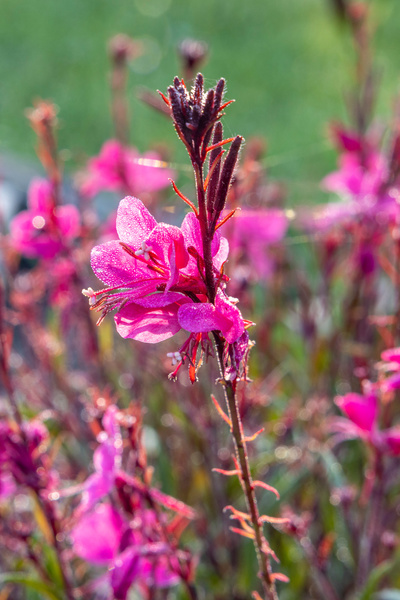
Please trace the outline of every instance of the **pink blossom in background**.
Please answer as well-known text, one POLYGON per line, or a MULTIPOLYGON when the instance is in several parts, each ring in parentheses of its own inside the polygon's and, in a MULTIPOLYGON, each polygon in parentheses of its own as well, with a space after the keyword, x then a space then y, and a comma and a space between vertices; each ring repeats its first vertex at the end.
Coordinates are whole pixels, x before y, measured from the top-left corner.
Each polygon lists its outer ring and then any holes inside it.
POLYGON ((383 393, 392 392, 400 388, 400 347, 388 349, 382 352, 381 357, 383 362, 378 365, 385 373, 393 373, 379 382, 380 388, 383 393))
POLYGON ((80 233, 80 216, 76 207, 72 205, 54 206, 52 184, 46 180, 37 178, 32 181, 28 191, 28 210, 20 212, 10 223, 10 236, 12 245, 23 255, 32 258, 39 258, 48 259, 53 258, 61 251, 80 233))
MULTIPOLYGON (((220 288, 218 292, 215 306, 207 303, 205 282, 199 272, 202 258, 202 245, 199 221, 193 212, 186 215, 180 228, 162 223, 158 224, 143 204, 137 198, 127 197, 119 205, 117 219, 117 231, 121 241, 112 241, 95 247, 92 252, 91 264, 96 275, 109 287, 98 292, 84 290, 94 308, 103 312, 103 316, 113 309, 117 309, 115 320, 118 332, 123 336, 149 343, 155 343, 169 338, 183 328, 191 332, 208 332, 214 329, 221 330, 228 342, 235 342, 244 332, 243 320, 239 311, 220 288), (197 298, 199 302, 193 302, 193 297, 197 298)), ((217 231, 212 244, 213 266, 222 286, 224 280, 220 276, 221 267, 228 257, 228 243, 217 231)))
POLYGON ((108 567, 107 579, 115 600, 125 600, 132 585, 147 587, 170 587, 179 583, 179 577, 171 567, 177 560, 168 544, 161 539, 160 530, 155 512, 149 509, 137 510, 130 522, 124 517, 109 503, 100 504, 92 511, 84 514, 77 522, 71 534, 73 550, 78 556, 91 563, 99 566, 103 565, 108 567))
POLYGON ((326 176, 321 183, 323 189, 336 194, 340 197, 341 201, 329 203, 314 210, 312 216, 308 215, 305 223, 307 227, 315 226, 319 229, 326 229, 338 224, 350 223, 357 217, 367 217, 373 219, 379 228, 392 221, 399 215, 399 205, 397 201, 399 194, 397 183, 393 182, 388 186, 390 172, 387 158, 379 151, 375 149, 376 143, 360 139, 358 135, 341 127, 337 126, 334 132, 340 153, 338 170, 326 176))
POLYGON ((174 177, 173 171, 165 167, 159 155, 154 152, 148 152, 141 156, 134 147, 125 147, 119 142, 115 140, 109 140, 103 144, 99 155, 89 160, 87 170, 81 177, 80 192, 85 198, 91 198, 102 191, 118 191, 135 195, 151 192, 155 192, 169 185, 169 179, 174 177))
POLYGON ((75 553, 86 560, 95 564, 107 564, 114 559, 118 552, 122 536, 123 530, 125 526, 124 521, 116 509, 109 504, 100 504, 91 512, 85 513, 78 521, 71 534, 73 546, 75 553))
MULTIPOLYGON (((288 220, 283 211, 278 209, 246 210, 236 211, 234 216, 228 221, 225 227, 225 234, 228 238, 231 256, 236 266, 237 261, 244 260, 250 270, 250 277, 264 280, 271 276, 274 267, 272 259, 268 254, 268 247, 281 241, 285 236, 288 226, 288 220)), ((235 279, 236 267, 231 274, 235 279)))
POLYGON ((115 485, 115 478, 121 466, 121 461, 123 445, 120 428, 118 422, 118 410, 116 406, 112 405, 107 408, 102 420, 103 430, 98 437, 99 445, 94 452, 93 459, 94 473, 89 476, 83 483, 75 486, 59 490, 59 497, 66 497, 80 493, 82 493, 82 499, 76 510, 77 515, 85 514, 91 510, 113 490, 115 485))
POLYGON ((372 390, 365 395, 354 393, 350 393, 335 399, 336 403, 345 414, 347 418, 334 418, 331 422, 331 430, 337 434, 337 442, 347 439, 360 438, 369 443, 378 450, 393 455, 400 455, 400 426, 396 426, 383 430, 379 430, 379 401, 377 393, 372 390))

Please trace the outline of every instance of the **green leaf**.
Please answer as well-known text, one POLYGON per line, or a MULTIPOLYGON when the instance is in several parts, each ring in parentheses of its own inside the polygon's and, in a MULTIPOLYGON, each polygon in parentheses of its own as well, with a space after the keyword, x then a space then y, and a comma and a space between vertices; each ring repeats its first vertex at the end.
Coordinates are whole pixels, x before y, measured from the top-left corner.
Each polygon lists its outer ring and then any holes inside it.
POLYGON ((6 573, 0 574, 0 586, 4 584, 18 584, 37 591, 50 600, 64 600, 63 596, 60 596, 52 587, 52 586, 39 580, 34 577, 22 572, 10 572, 6 573))
MULTIPOLYGON (((394 568, 398 567, 398 560, 396 559, 394 560, 388 560, 383 562, 374 568, 371 573, 366 583, 366 584, 359 597, 359 600, 370 600, 372 596, 379 584, 381 580, 391 572, 394 568)), ((379 595, 378 599, 382 600, 379 595)), ((373 600, 376 600, 375 595, 373 600)), ((397 599, 400 600, 400 595, 397 599)))

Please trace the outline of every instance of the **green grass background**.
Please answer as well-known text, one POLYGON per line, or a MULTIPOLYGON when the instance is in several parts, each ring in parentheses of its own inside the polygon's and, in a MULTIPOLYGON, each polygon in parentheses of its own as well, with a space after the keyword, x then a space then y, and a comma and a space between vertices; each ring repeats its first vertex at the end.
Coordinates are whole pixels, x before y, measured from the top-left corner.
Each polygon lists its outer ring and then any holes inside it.
MULTIPOLYGON (((176 51, 177 44, 187 36, 204 40, 210 45, 210 58, 203 70, 207 82, 212 86, 221 75, 228 79, 228 97, 237 99, 224 120, 228 134, 261 135, 267 137, 272 175, 287 181, 292 194, 301 202, 312 202, 318 189, 318 180, 335 164, 335 157, 326 144, 325 125, 330 119, 345 117, 344 94, 353 83, 354 55, 348 31, 338 23, 328 0, 0 0, 0 151, 33 157, 34 137, 23 115, 24 108, 31 105, 34 98, 52 99, 60 108, 59 146, 72 151, 68 167, 73 168, 80 155, 97 153, 102 142, 113 134, 109 113, 108 63, 106 44, 109 37, 121 31, 134 37, 150 39, 156 55, 146 59, 151 70, 139 73, 132 69, 129 85, 132 117, 132 142, 142 150, 161 140, 172 146, 176 160, 184 162, 185 158, 170 124, 135 98, 135 86, 143 85, 153 90, 165 90, 175 74, 181 74, 176 51)), ((376 66, 383 73, 377 111, 386 118, 393 107, 393 97, 398 89, 400 66, 400 0, 370 0, 375 32, 374 42, 376 66)))

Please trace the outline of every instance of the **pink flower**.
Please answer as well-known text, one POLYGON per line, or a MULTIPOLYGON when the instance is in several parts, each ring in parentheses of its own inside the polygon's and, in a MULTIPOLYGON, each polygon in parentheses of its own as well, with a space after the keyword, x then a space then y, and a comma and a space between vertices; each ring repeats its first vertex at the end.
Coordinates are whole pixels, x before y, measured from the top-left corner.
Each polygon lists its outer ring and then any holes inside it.
POLYGON ((383 183, 387 181, 388 173, 388 169, 386 160, 384 156, 375 152, 371 152, 365 156, 363 163, 360 154, 352 152, 344 152, 339 160, 339 170, 329 175, 322 181, 322 185, 326 190, 334 192, 341 196, 346 197, 352 200, 357 200, 363 203, 369 196, 370 200, 379 194, 383 183))
MULTIPOLYGON (((268 257, 268 248, 272 245, 280 241, 284 236, 288 226, 288 221, 283 211, 275 209, 261 210, 245 210, 237 211, 233 217, 228 222, 225 229, 225 233, 229 241, 230 251, 235 261, 244 259, 251 269, 253 277, 264 280, 270 276, 273 270, 273 263, 270 257, 268 257)), ((235 272, 231 275, 235 278, 235 272)))
POLYGON ((393 373, 381 381, 380 380, 379 387, 383 393, 392 392, 400 388, 400 347, 388 349, 382 352, 381 357, 383 362, 377 364, 385 373, 390 372, 393 373))
POLYGON ((98 437, 99 445, 96 449, 93 456, 94 473, 87 478, 86 481, 81 484, 59 491, 59 497, 66 497, 80 493, 82 493, 82 499, 77 509, 77 513, 80 515, 89 511, 101 500, 112 491, 115 485, 115 478, 121 466, 122 447, 123 445, 120 429, 117 418, 118 410, 116 406, 112 405, 107 408, 102 420, 103 430, 98 437))
POLYGON ((52 258, 61 251, 79 234, 80 226, 80 217, 77 209, 74 205, 54 206, 53 191, 52 184, 44 179, 33 179, 28 191, 28 210, 19 213, 10 223, 10 235, 13 246, 22 254, 31 258, 42 258, 47 259, 52 258))
MULTIPOLYGON (((117 230, 121 241, 112 241, 93 248, 91 263, 95 274, 109 287, 99 291, 84 290, 93 308, 103 312, 100 322, 109 311, 117 309, 115 320, 118 332, 124 337, 150 343, 155 343, 169 338, 183 328, 193 333, 208 332, 215 329, 221 331, 229 343, 236 341, 244 331, 243 320, 239 311, 219 287, 215 306, 207 302, 205 285, 202 272, 202 246, 199 221, 193 212, 185 216, 181 228, 162 223, 158 224, 142 203, 135 198, 128 197, 120 202, 117 218, 117 230)), ((228 243, 217 231, 212 244, 213 265, 220 287, 226 278, 220 273, 228 254, 228 243)))
POLYGON ((378 419, 379 415, 378 397, 374 391, 371 391, 365 395, 350 393, 335 399, 336 403, 339 407, 346 415, 348 419, 340 418, 333 419, 331 423, 331 429, 338 434, 337 441, 359 437, 370 444, 377 450, 393 455, 400 455, 400 427, 394 427, 381 431, 379 427, 378 419))
POLYGON ((109 504, 100 504, 91 512, 85 513, 78 521, 71 534, 74 550, 76 554, 88 561, 98 565, 107 564, 115 558, 119 549, 122 535, 125 524, 123 519, 117 511, 109 504))
POLYGON ((387 158, 375 148, 377 143, 361 139, 354 133, 339 126, 334 129, 334 134, 341 153, 339 160, 339 169, 325 177, 322 182, 322 186, 325 190, 335 193, 341 198, 340 202, 330 203, 315 211, 311 222, 320 229, 325 229, 338 224, 352 223, 355 218, 367 217, 373 219, 377 227, 382 226, 393 220, 399 213, 399 208, 397 200, 398 193, 393 186, 388 187, 389 175, 389 167, 387 158))
POLYGON ((127 192, 134 195, 140 195, 141 193, 154 192, 166 187, 169 183, 169 179, 173 178, 173 172, 163 166, 158 154, 153 152, 147 152, 142 157, 134 147, 125 147, 116 140, 108 140, 102 147, 99 156, 89 160, 88 169, 81 184, 80 191, 84 197, 91 198, 103 190, 127 192))
POLYGON ((71 534, 73 548, 76 554, 85 560, 96 565, 104 565, 108 567, 108 580, 113 592, 113 597, 117 600, 125 600, 132 585, 136 584, 146 588, 151 586, 162 587, 170 587, 177 584, 180 579, 176 572, 170 566, 176 564, 178 570, 179 566, 171 548, 160 537, 160 529, 156 515, 153 510, 138 510, 130 524, 111 504, 105 503, 99 505, 92 511, 83 515, 76 524, 71 534))
POLYGON ((350 393, 336 399, 336 403, 339 407, 347 416, 360 432, 362 436, 365 432, 372 433, 375 427, 378 414, 378 401, 377 396, 373 393, 366 396, 355 393, 350 393))

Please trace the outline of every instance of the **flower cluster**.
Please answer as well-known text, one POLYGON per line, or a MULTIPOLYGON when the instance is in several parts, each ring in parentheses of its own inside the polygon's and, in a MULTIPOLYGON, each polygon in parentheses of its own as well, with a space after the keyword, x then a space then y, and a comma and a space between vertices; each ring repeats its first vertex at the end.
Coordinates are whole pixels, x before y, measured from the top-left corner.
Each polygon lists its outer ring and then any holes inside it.
POLYGON ((342 201, 328 204, 321 210, 316 212, 314 224, 321 230, 326 229, 336 224, 351 225, 356 221, 362 219, 372 220, 381 228, 394 221, 399 213, 399 206, 398 201, 399 193, 396 168, 393 162, 393 156, 388 158, 379 148, 375 139, 361 136, 351 130, 347 130, 339 124, 331 129, 340 154, 339 163, 339 169, 325 177, 322 182, 322 188, 338 195, 342 201))
MULTIPOLYGON (((184 578, 191 577, 191 559, 188 553, 177 548, 176 526, 171 525, 164 508, 171 510, 179 521, 181 530, 195 514, 191 508, 154 488, 149 488, 137 477, 133 477, 124 470, 122 462, 124 441, 120 423, 123 416, 113 404, 106 409, 102 421, 103 429, 98 437, 99 444, 93 455, 94 472, 81 485, 60 491, 59 496, 64 497, 80 492, 82 498, 73 515, 74 524, 71 532, 72 546, 74 553, 93 565, 108 567, 107 579, 102 578, 91 584, 99 588, 107 588, 116 600, 126 600, 131 586, 137 586, 144 593, 151 588, 164 588, 174 586, 184 578), (96 536, 91 535, 96 530, 96 536)), ((135 444, 140 444, 140 439, 135 439, 135 444)))

